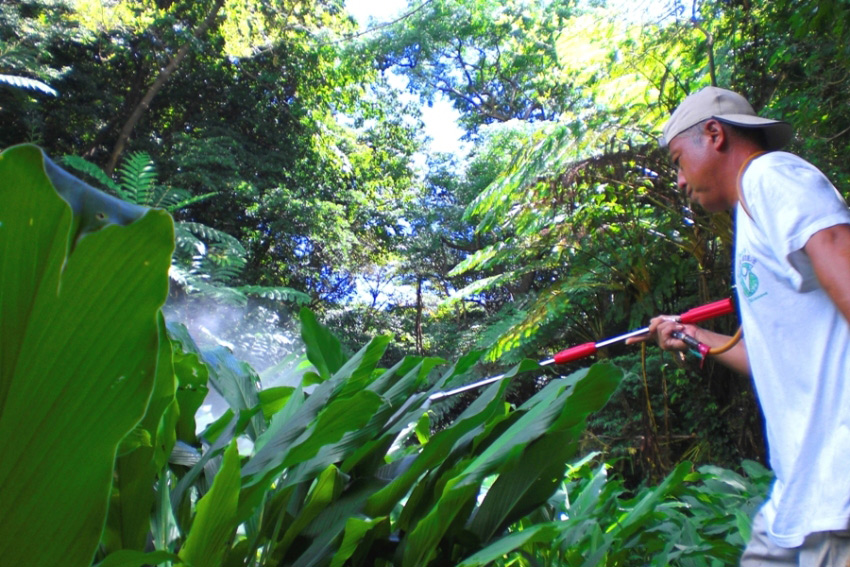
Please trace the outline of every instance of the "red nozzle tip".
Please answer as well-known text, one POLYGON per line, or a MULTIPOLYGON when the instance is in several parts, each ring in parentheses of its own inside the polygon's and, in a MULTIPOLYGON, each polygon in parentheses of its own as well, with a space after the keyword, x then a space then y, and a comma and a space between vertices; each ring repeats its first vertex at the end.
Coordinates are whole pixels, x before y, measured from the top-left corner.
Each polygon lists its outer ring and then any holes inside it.
POLYGON ((591 342, 569 348, 557 353, 554 357, 554 362, 557 364, 563 364, 589 356, 596 353, 597 349, 596 344, 591 342))

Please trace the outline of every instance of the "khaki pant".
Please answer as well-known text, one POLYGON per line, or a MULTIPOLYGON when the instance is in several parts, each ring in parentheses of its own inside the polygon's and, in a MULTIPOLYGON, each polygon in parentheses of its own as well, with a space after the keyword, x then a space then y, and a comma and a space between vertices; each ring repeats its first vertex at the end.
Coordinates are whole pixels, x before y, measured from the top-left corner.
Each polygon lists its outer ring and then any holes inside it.
POLYGON ((801 547, 793 548, 782 548, 771 542, 767 536, 765 521, 760 511, 754 519, 752 529, 752 537, 744 552, 740 563, 740 567, 850 567, 850 531, 822 532, 809 534, 801 547))

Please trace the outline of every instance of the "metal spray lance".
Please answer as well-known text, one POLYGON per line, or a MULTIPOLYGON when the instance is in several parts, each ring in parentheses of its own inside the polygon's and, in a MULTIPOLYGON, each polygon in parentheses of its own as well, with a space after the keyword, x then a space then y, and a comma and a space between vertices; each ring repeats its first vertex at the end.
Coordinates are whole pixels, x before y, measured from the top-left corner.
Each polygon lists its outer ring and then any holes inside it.
MULTIPOLYGON (((635 337, 649 333, 649 328, 645 327, 624 334, 597 342, 590 342, 568 348, 559 352, 552 358, 539 362, 540 367, 552 364, 564 364, 590 356, 596 353, 598 349, 635 337)), ((677 316, 676 319, 683 324, 693 324, 716 317, 733 313, 734 305, 730 297, 691 309, 677 316)), ((433 402, 504 379, 506 374, 502 374, 450 390, 437 392, 429 396, 428 401, 433 402)))

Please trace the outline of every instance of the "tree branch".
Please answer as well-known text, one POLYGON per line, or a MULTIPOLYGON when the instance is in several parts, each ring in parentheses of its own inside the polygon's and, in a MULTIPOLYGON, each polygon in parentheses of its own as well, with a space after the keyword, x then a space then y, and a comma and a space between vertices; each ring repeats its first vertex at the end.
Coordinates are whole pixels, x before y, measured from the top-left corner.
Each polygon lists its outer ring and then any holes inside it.
MULTIPOLYGON (((182 45, 171 59, 166 67, 162 69, 141 100, 135 108, 121 130, 112 151, 105 170, 108 175, 112 175, 119 159, 125 148, 133 130, 149 107, 151 102, 188 54, 193 40, 189 40, 182 45)), ((218 13, 224 4, 226 0, 216 0, 205 19, 195 30, 193 34, 193 39, 199 39, 212 25, 218 13)))

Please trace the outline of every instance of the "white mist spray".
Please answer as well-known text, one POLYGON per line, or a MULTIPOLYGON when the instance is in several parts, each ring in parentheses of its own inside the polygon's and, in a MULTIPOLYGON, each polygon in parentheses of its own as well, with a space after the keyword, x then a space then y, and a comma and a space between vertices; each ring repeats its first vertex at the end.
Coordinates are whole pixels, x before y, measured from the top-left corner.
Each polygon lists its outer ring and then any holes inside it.
MULTIPOLYGON (((298 325, 294 318, 285 321, 275 312, 261 305, 245 306, 228 304, 208 298, 190 297, 175 301, 170 300, 163 310, 167 320, 184 324, 200 350, 215 347, 224 347, 230 350, 236 358, 248 363, 259 375, 261 389, 281 386, 297 386, 309 365, 305 365, 305 348, 301 339, 298 325)), ((225 412, 229 406, 219 393, 211 387, 208 395, 196 414, 196 427, 199 432, 225 412)))

